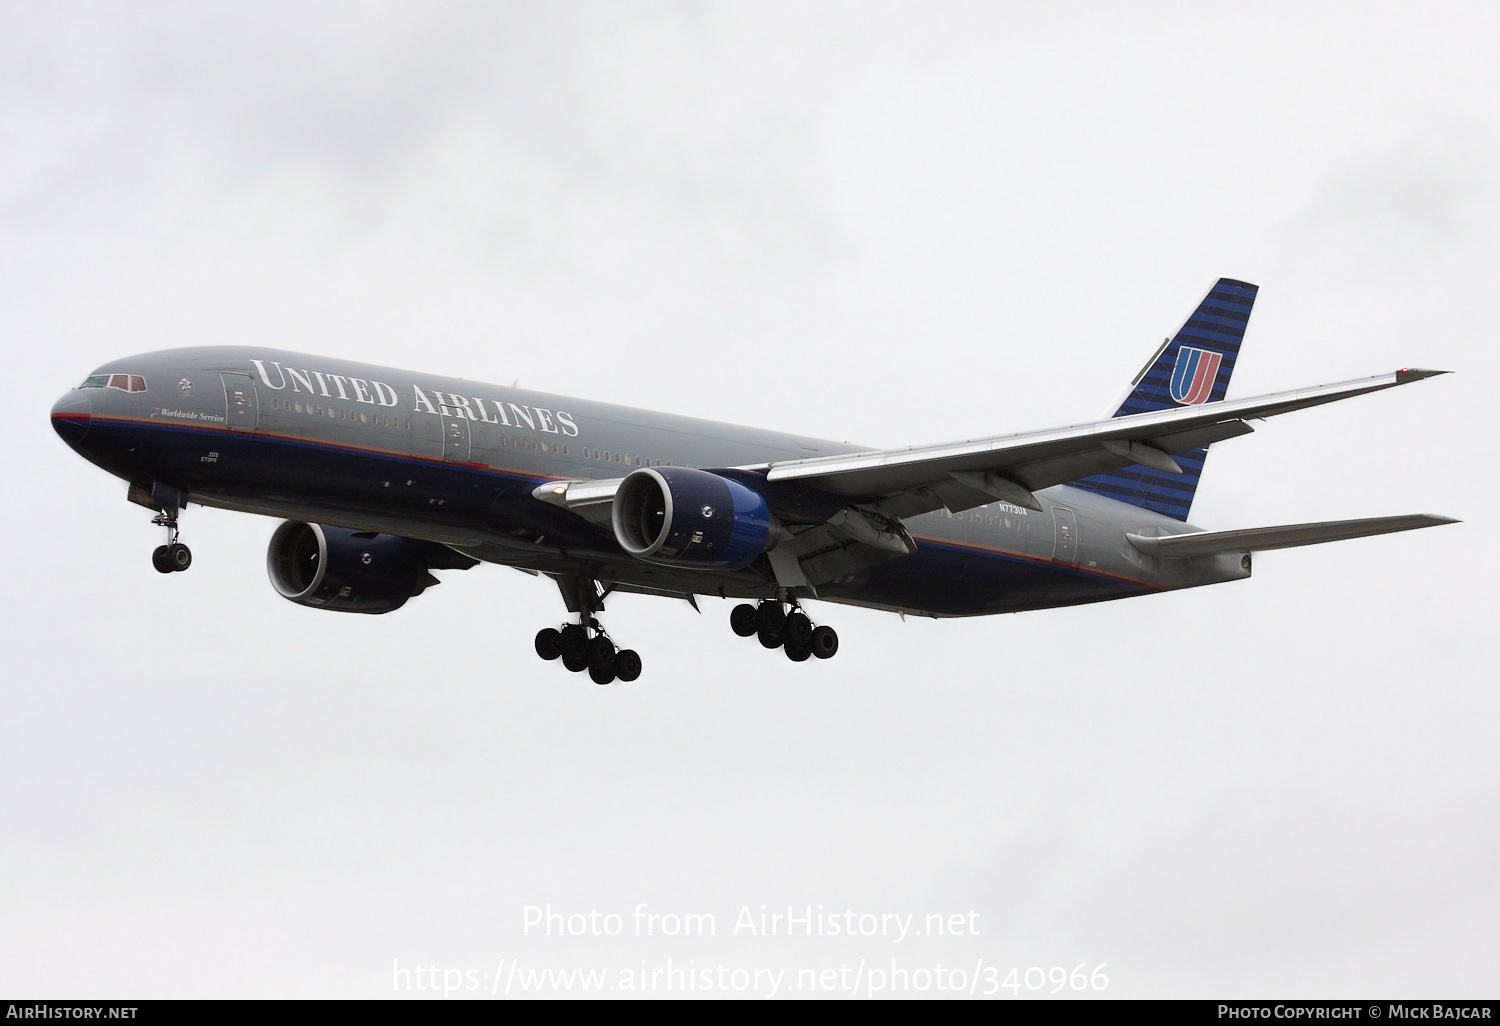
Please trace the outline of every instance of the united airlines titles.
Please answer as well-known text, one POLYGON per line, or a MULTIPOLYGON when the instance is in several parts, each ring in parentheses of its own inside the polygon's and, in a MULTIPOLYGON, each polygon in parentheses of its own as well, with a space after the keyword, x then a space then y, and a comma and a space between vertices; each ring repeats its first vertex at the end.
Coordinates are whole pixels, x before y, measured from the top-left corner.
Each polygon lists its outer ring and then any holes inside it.
MULTIPOLYGON (((413 395, 412 412, 518 428, 524 426, 533 431, 576 437, 580 430, 570 413, 538 407, 458 394, 412 385, 413 395)), ((301 370, 269 361, 277 377, 272 380, 265 361, 251 359, 265 387, 278 391, 290 388, 293 392, 387 407, 397 406, 400 402, 397 389, 385 382, 311 370, 301 370)))
POLYGON ((422 412, 445 417, 518 427, 523 423, 531 430, 574 437, 580 433, 570 414, 562 411, 555 413, 547 409, 490 399, 497 417, 491 416, 484 400, 478 397, 472 397, 474 406, 470 406, 470 397, 433 390, 430 398, 420 387, 414 385, 414 412, 422 412), (513 425, 506 412, 507 406, 516 419, 513 425))
POLYGON ((278 361, 271 361, 271 366, 276 369, 277 381, 273 383, 268 374, 265 362, 251 359, 266 387, 279 391, 290 387, 294 393, 304 392, 332 399, 335 395, 329 391, 328 383, 332 381, 339 399, 386 407, 396 406, 399 400, 395 389, 386 383, 314 371, 306 371, 280 365, 278 361), (314 378, 317 384, 314 389, 314 378))

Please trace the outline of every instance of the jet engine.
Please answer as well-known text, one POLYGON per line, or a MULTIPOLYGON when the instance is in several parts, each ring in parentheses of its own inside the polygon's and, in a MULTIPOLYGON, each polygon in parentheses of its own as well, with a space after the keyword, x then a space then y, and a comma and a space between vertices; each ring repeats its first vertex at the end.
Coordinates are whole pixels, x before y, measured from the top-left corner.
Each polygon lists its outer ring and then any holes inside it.
POLYGON ((281 595, 294 603, 330 610, 374 614, 393 611, 437 581, 431 574, 419 543, 403 537, 288 520, 275 531, 268 550, 267 567, 272 584, 281 595))
POLYGON ((648 562, 690 567, 738 569, 749 564, 767 549, 772 539, 772 518, 764 497, 740 483, 706 471, 676 467, 654 467, 634 471, 623 480, 615 495, 612 513, 613 528, 617 541, 630 554, 648 562))

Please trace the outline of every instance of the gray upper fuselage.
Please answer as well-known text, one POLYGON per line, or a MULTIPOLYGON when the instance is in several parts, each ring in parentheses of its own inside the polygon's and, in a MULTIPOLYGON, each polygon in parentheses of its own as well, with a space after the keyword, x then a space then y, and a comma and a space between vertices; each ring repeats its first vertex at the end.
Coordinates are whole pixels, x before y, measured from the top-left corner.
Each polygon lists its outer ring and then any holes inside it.
MULTIPOLYGON (((71 445, 104 468, 132 482, 163 481, 204 504, 426 538, 454 545, 484 559, 555 573, 576 572, 581 559, 596 578, 647 591, 757 596, 774 588, 749 570, 725 573, 647 566, 623 553, 603 529, 591 528, 593 539, 551 544, 531 486, 549 479, 618 478, 649 464, 725 469, 868 450, 858 446, 460 379, 296 353, 247 347, 209 347, 156 352, 108 362, 94 373, 138 375, 147 387, 135 392, 106 387, 73 389, 53 409, 83 408, 99 429, 71 445), (238 466, 219 455, 233 448, 238 466)), ((920 552, 817 589, 821 598, 917 613, 967 615, 1089 601, 1248 576, 1235 560, 1158 560, 1141 554, 1125 540, 1126 533, 1181 533, 1179 521, 1083 490, 1061 486, 1041 491, 1042 512, 998 502, 954 515, 941 511, 906 520, 920 552), (902 582, 929 565, 934 574, 973 578, 950 586, 926 578, 918 588, 902 582), (985 561, 1005 562, 1013 571, 998 575, 985 561), (1066 586, 1050 586, 1050 574, 1067 578, 1066 586)))

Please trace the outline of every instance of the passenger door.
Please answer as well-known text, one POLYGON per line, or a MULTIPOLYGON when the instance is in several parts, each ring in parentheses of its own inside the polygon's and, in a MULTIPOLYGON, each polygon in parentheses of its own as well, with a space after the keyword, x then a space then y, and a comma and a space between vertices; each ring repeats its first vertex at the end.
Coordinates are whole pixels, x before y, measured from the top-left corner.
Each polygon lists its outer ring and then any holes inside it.
POLYGON ((1054 555, 1055 561, 1075 566, 1078 562, 1077 549, 1077 525, 1074 510, 1054 506, 1053 510, 1056 533, 1054 555))
POLYGON ((258 426, 258 395, 252 377, 246 373, 222 372, 221 376, 226 398, 226 424, 232 430, 255 430, 258 426))
POLYGON ((449 416, 450 411, 445 406, 442 418, 443 448, 444 461, 466 463, 470 461, 470 442, 469 421, 465 416, 449 416))

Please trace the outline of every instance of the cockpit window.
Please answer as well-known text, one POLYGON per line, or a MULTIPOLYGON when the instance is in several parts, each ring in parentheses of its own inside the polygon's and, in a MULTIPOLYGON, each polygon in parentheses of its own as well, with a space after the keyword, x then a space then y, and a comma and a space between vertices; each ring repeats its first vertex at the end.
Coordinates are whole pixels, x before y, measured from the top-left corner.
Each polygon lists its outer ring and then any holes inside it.
POLYGON ((96 374, 88 377, 80 387, 85 388, 99 388, 108 387, 130 392, 143 392, 147 390, 146 383, 143 376, 130 374, 96 374))

